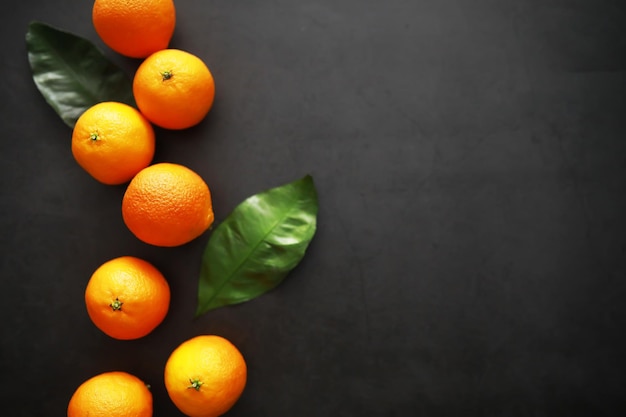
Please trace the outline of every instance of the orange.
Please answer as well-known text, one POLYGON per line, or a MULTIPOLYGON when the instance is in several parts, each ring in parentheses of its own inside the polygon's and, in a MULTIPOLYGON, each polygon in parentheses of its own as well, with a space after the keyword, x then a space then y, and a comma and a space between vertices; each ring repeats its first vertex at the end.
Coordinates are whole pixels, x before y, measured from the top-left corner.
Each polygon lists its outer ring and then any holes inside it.
POLYGON ((140 171, 129 183, 122 200, 122 216, 127 227, 137 238, 146 243, 157 246, 166 247, 179 246, 189 242, 203 234, 212 225, 214 218, 210 190, 203 178, 190 168, 178 164, 162 162, 152 165, 140 171))
POLYGON ((168 129, 183 129, 191 127, 203 120, 210 110, 213 104, 215 93, 214 79, 207 65, 198 57, 188 52, 176 49, 165 49, 152 54, 141 63, 135 73, 133 80, 133 92, 138 108, 146 118, 156 125, 168 129))
POLYGON ((247 378, 247 369, 245 361, 239 350, 229 341, 221 336, 213 335, 200 335, 183 342, 171 353, 165 365, 164 378, 165 386, 171 400, 181 412, 191 417, 216 417, 224 414, 238 401, 245 387, 247 378))
POLYGON ((92 10, 92 21, 95 29, 100 38, 109 48, 122 55, 134 58, 144 58, 157 51, 167 48, 174 33, 176 22, 176 12, 173 0, 95 0, 92 10))
POLYGON ((130 256, 122 256, 108 261, 98 267, 89 280, 85 292, 85 301, 88 314, 95 326, 112 338, 123 340, 137 339, 150 333, 163 321, 168 312, 170 301, 170 288, 162 273, 152 264, 142 259, 130 256))
POLYGON ((137 377, 129 373, 118 371, 102 373, 92 377, 81 384, 73 394, 68 404, 67 417, 108 417, 112 416, 121 417, 151 417, 153 413, 153 397, 146 384, 137 377))
POLYGON ((138 110, 126 104, 115 102, 101 102, 84 111, 77 120, 73 129, 71 147, 73 156, 79 165, 96 180, 104 184, 115 185, 128 182, 137 172, 151 164, 155 151, 155 134, 152 126, 138 110))

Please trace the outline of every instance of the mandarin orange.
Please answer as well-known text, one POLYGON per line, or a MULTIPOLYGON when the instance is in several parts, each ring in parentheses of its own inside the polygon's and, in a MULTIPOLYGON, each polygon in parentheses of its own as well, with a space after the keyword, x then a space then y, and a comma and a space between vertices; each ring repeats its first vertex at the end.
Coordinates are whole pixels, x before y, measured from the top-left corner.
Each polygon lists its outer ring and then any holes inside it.
POLYGON ((92 377, 80 384, 70 399, 67 410, 67 417, 108 417, 112 416, 121 417, 153 417, 153 397, 146 384, 137 377, 126 372, 118 371, 112 371, 99 374, 92 377))
POLYGON ((103 332, 113 338, 123 340, 137 339, 151 333, 165 318, 169 309, 170 299, 170 289, 167 281, 160 271, 152 264, 142 259, 131 256, 122 256, 108 261, 98 267, 89 280, 85 292, 85 301, 88 314, 93 323, 103 332))
POLYGON ((230 341, 223 337, 215 335, 199 335, 183 342, 173 351, 166 362, 164 374, 165 387, 171 400, 181 412, 191 417, 214 417, 221 416, 233 407, 243 393, 247 379, 247 369, 245 359, 239 350, 230 341))
POLYGON ((214 219, 210 189, 201 176, 189 168, 179 164, 163 162, 149 166, 140 171, 129 183, 122 199, 122 212, 123 220, 128 228, 137 238, 146 243, 157 246, 166 247, 180 246, 193 240, 203 234, 212 224, 214 219))
POLYGON ((155 152, 155 135, 153 127, 138 110, 126 104, 117 102, 102 102, 94 105, 81 114, 75 124, 72 134, 71 151, 78 164, 97 181, 110 185, 116 185, 126 183, 138 172, 150 164, 155 152))
POLYGON ((106 45, 119 54, 134 58, 144 58, 157 51, 167 48, 173 35, 176 24, 176 12, 173 0, 95 0, 92 10, 92 21, 97 34, 106 45))
POLYGON ((188 52, 176 49, 165 49, 152 54, 141 63, 137 69, 133 79, 133 92, 138 107, 144 116, 154 124, 163 128, 179 130, 191 127, 201 122, 209 112, 213 104, 215 93, 215 86, 213 76, 206 64, 199 57, 188 52))

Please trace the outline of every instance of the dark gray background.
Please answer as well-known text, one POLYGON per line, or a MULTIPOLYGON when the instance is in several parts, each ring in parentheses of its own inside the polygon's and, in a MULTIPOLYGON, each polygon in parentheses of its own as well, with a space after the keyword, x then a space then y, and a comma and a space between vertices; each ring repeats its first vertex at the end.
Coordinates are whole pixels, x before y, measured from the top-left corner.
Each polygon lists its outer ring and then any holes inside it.
POLYGON ((90 39, 131 76, 139 61, 119 57, 102 45, 91 26, 91 1, 21 1, 3 5, 1 35, 0 229, 2 294, 1 405, 6 416, 62 416, 75 387, 94 374, 114 369, 132 372, 152 385, 156 417, 181 416, 168 399, 162 381, 162 369, 170 351, 182 341, 202 333, 221 334, 237 344, 248 361, 250 382, 230 416, 616 416, 625 411, 626 237, 626 3, 616 0, 220 0, 177 0, 178 24, 171 46, 193 52, 208 62, 217 83, 216 105, 203 124, 183 132, 158 131, 156 160, 182 163, 198 171, 211 186, 218 223, 246 196, 312 173, 321 203, 318 232, 303 262, 279 288, 249 303, 217 310, 193 321, 200 258, 209 234, 181 248, 154 248, 137 241, 123 225, 119 207, 124 188, 97 184, 72 160, 69 129, 45 102, 30 77, 24 38, 30 20, 39 20, 90 39), (116 341, 99 332, 88 319, 83 302, 84 287, 94 269, 108 259, 123 255, 140 256, 156 264, 168 278, 172 289, 171 313, 154 333, 137 341, 116 341))

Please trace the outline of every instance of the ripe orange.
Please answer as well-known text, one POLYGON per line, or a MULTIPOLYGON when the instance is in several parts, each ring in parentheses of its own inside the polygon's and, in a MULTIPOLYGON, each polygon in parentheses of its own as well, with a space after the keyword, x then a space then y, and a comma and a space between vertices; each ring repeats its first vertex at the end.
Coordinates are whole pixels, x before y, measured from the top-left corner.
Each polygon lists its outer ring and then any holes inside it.
POLYGON ((153 417, 153 397, 145 383, 135 376, 125 372, 114 371, 100 374, 92 377, 81 384, 73 394, 68 404, 67 417, 107 417, 111 416, 122 417, 153 417))
POLYGON ((168 129, 184 129, 195 125, 202 121, 211 109, 214 100, 215 90, 214 79, 208 67, 200 58, 188 52, 176 49, 165 49, 152 54, 141 63, 137 69, 133 81, 133 92, 138 108, 146 118, 156 125, 168 129))
POLYGON ((88 315, 96 326, 107 335, 116 339, 125 340, 135 339, 145 336, 154 330, 164 319, 168 312, 170 301, 170 288, 165 278, 155 266, 144 260, 130 256, 122 256, 108 261, 98 267, 89 280, 85 292, 85 299, 88 315))
POLYGON ((128 182, 136 173, 150 164, 155 152, 155 134, 152 126, 138 110, 126 104, 115 102, 101 102, 87 109, 77 120, 73 130, 71 147, 73 156, 79 165, 96 180, 104 184, 115 185, 128 182))
POLYGON ((176 13, 173 0, 95 0, 92 10, 92 22, 97 33, 104 43, 113 50, 122 55, 135 58, 144 58, 157 51, 167 48, 173 35, 176 23, 176 13))
POLYGON ((211 196, 209 188, 201 176, 192 170, 182 165, 171 163, 156 163, 142 170, 132 179, 128 185, 122 200, 122 213, 124 222, 130 231, 139 239, 146 243, 157 246, 168 247, 178 246, 187 243, 203 234, 212 225, 214 218, 211 196))
POLYGON ((201 335, 188 340, 179 345, 171 354, 166 363, 164 374, 165 387, 172 401, 181 412, 191 417, 217 417, 229 411, 240 397, 245 387, 247 378, 247 369, 245 361, 241 353, 231 342, 224 338, 216 335, 201 335))

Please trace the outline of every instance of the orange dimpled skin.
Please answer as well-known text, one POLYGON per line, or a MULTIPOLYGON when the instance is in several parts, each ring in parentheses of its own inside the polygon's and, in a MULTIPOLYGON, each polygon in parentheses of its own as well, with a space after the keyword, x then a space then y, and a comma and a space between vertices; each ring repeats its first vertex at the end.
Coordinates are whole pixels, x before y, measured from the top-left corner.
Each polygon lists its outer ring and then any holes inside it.
POLYGON ((85 301, 88 314, 93 323, 103 332, 113 338, 123 340, 137 339, 145 336, 154 330, 165 318, 169 309, 170 299, 170 291, 169 286, 165 278, 157 268, 147 261, 131 256, 124 256, 107 261, 101 265, 92 275, 87 285, 85 293, 85 301))
POLYGON ((212 107, 215 94, 215 86, 213 77, 207 65, 198 57, 188 52, 175 49, 166 49, 152 54, 140 64, 133 79, 133 93, 139 109, 146 118, 156 125, 168 129, 178 130, 191 127, 201 122, 206 116, 212 107))
POLYGON ((165 387, 171 400, 181 412, 190 417, 218 417, 230 410, 239 399, 245 389, 247 378, 247 369, 245 361, 240 351, 229 341, 221 336, 213 335, 201 335, 188 340, 180 344, 171 354, 166 363, 164 374, 165 387))
POLYGON ((73 394, 69 402, 67 410, 67 417, 153 417, 153 400, 152 395, 145 383, 135 376, 125 372, 113 371, 96 375, 82 383, 73 394))
POLYGON ((157 51, 167 48, 175 30, 176 20, 176 12, 173 0, 95 0, 92 11, 92 19, 95 30, 104 43, 113 50, 122 55, 134 58, 144 58, 157 51))
POLYGON ((71 148, 73 156, 79 165, 96 180, 104 184, 115 185, 126 183, 138 172, 150 164, 155 152, 155 135, 153 127, 145 117, 136 109, 126 104, 115 102, 101 102, 89 108, 78 118, 73 130, 71 148))
POLYGON ((210 190, 204 180, 194 171, 182 165, 164 162, 151 165, 138 173, 129 183, 122 200, 122 216, 127 227, 136 237, 146 243, 157 246, 168 247, 179 246, 189 242, 203 234, 211 225, 214 219, 210 190))

